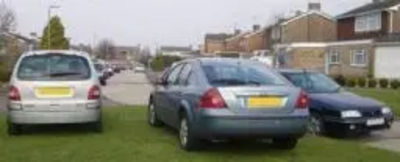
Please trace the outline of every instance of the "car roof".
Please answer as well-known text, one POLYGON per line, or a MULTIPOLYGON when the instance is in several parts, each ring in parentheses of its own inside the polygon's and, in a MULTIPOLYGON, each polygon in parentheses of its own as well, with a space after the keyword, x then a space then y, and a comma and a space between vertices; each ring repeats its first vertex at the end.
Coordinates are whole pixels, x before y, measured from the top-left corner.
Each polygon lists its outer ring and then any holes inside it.
POLYGON ((204 64, 208 64, 225 63, 229 63, 227 64, 233 63, 231 64, 240 62, 244 63, 248 63, 251 62, 260 63, 258 62, 253 60, 237 58, 220 58, 210 57, 208 58, 198 58, 194 59, 197 60, 204 64))
POLYGON ((89 54, 85 52, 81 51, 69 50, 38 50, 34 51, 31 51, 25 52, 22 56, 40 55, 42 55, 52 53, 59 53, 69 55, 76 55, 78 56, 89 57, 89 54))

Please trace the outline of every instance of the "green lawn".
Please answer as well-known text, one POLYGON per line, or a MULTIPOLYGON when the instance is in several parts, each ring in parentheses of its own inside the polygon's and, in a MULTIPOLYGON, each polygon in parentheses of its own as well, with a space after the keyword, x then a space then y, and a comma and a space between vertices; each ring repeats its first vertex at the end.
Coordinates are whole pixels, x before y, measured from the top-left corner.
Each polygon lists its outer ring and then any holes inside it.
POLYGON ((354 92, 358 94, 376 99, 384 103, 385 103, 392 108, 395 112, 397 116, 400 116, 400 90, 386 89, 374 89, 362 88, 364 89, 358 88, 354 88, 356 89, 350 89, 354 92))
MULTIPOLYGON (((0 161, 9 162, 19 161, 28 162, 60 162, 64 161, 73 162, 87 161, 94 162, 128 161, 143 162, 180 162, 189 162, 239 161, 248 162, 254 161, 283 162, 374 162, 378 161, 391 162, 398 162, 400 158, 400 154, 390 152, 371 148, 354 142, 342 141, 322 138, 309 137, 302 139, 296 150, 289 151, 276 150, 267 145, 255 144, 218 144, 210 145, 209 149, 199 152, 189 153, 181 150, 177 145, 177 138, 173 131, 163 128, 152 128, 145 122, 145 109, 141 108, 136 108, 121 107, 108 109, 104 111, 105 131, 103 134, 98 134, 86 132, 82 129, 56 127, 52 129, 35 128, 34 130, 29 130, 27 135, 15 137, 10 137, 5 134, 5 122, 0 122, 0 161)), ((5 117, 0 117, 3 121, 5 117)))

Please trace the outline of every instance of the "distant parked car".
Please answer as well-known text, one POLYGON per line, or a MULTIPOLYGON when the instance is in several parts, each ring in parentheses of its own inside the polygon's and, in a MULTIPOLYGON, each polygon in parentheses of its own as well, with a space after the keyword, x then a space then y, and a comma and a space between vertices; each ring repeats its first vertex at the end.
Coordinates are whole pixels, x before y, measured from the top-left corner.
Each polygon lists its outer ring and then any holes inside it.
POLYGON ((104 86, 107 84, 108 75, 109 75, 103 64, 99 63, 95 63, 94 65, 101 85, 104 86))
POLYGON ((291 84, 278 73, 259 62, 247 60, 220 58, 201 58, 179 62, 171 68, 164 71, 149 99, 148 122, 153 126, 158 126, 165 124, 179 131, 180 146, 186 150, 194 150, 199 148, 204 140, 219 140, 248 138, 253 139, 272 139, 274 145, 280 148, 287 149, 294 149, 298 141, 307 131, 308 113, 308 98, 306 94, 291 84))
POLYGON ((295 85, 304 89, 310 95, 310 118, 309 129, 311 133, 319 135, 327 134, 331 134, 343 136, 367 133, 374 130, 378 130, 387 129, 391 127, 394 117, 391 109, 384 104, 375 100, 368 98, 359 96, 353 93, 346 91, 330 78, 318 72, 298 70, 281 70, 280 73, 295 85))
POLYGON ((145 70, 146 69, 142 66, 135 66, 134 71, 137 72, 144 72, 145 70))
POLYGON ((60 51, 33 51, 22 54, 15 66, 10 82, 10 86, 8 94, 7 110, 8 134, 13 135, 20 134, 23 126, 27 125, 58 124, 91 124, 93 130, 100 132, 102 130, 101 109, 102 105, 101 100, 101 91, 97 74, 93 64, 88 54, 75 51, 60 51))

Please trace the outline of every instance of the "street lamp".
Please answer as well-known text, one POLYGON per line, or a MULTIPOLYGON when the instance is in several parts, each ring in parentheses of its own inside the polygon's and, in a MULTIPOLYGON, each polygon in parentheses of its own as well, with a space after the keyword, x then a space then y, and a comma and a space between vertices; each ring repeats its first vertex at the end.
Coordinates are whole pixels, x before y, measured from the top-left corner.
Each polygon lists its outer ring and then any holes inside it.
POLYGON ((51 17, 51 13, 52 9, 56 9, 60 8, 60 6, 50 5, 48 8, 48 24, 49 22, 48 27, 48 49, 51 49, 51 23, 50 25, 51 17))

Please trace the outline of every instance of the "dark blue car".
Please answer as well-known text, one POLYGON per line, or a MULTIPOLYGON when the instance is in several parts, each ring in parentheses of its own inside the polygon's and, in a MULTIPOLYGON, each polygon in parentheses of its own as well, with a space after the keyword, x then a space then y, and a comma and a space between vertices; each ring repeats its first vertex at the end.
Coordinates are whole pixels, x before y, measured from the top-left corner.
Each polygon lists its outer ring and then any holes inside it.
POLYGON ((394 116, 391 109, 384 104, 370 98, 362 97, 350 92, 346 91, 330 78, 325 75, 320 73, 300 70, 280 70, 281 74, 296 86, 303 88, 309 94, 310 100, 310 112, 309 131, 315 135, 331 134, 343 136, 368 133, 375 130, 389 129, 393 122, 394 116))

